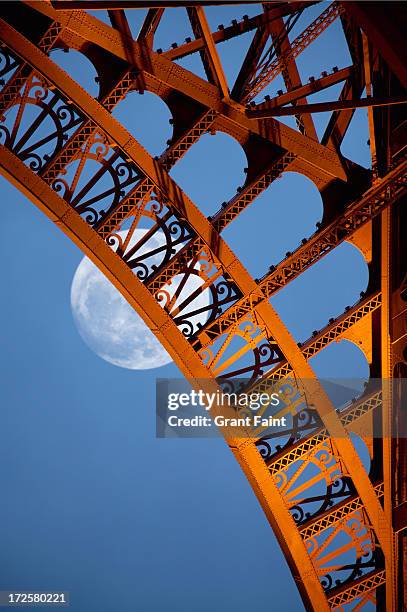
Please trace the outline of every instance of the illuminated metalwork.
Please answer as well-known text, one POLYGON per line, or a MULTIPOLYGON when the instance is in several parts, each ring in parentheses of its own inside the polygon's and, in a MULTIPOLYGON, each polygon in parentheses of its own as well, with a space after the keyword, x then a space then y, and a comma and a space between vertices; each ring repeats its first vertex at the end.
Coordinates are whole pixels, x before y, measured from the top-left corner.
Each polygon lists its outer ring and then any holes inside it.
POLYGON ((287 558, 306 606, 316 610, 360 608, 373 602, 379 609, 396 611, 407 604, 403 583, 406 543, 401 534, 406 527, 405 443, 392 428, 400 417, 400 400, 385 385, 336 412, 309 364, 309 359, 335 339, 348 338, 363 348, 374 378, 406 378, 405 298, 406 258, 401 257, 407 166, 403 136, 405 125, 405 101, 406 73, 399 3, 377 3, 369 14, 363 2, 333 2, 294 37, 291 33, 314 2, 259 2, 257 16, 236 20, 212 33, 202 6, 211 2, 177 2, 190 20, 194 37, 167 50, 154 50, 154 36, 169 2, 25 0, 0 7, 0 165, 3 173, 91 257, 148 324, 188 379, 206 379, 209 389, 245 376, 251 389, 261 391, 277 385, 283 386, 291 429, 276 437, 260 431, 255 438, 225 438, 255 492, 287 558), (219 234, 287 169, 309 177, 322 193, 325 217, 315 233, 258 280, 251 277, 219 234), (371 253, 369 294, 299 347, 269 304, 270 297, 347 239, 371 253), (239 141, 248 158, 247 178, 234 197, 207 219, 168 174, 170 169, 206 132, 220 130, 239 141), (163 98, 173 114, 173 136, 164 152, 154 160, 128 131, 111 116, 114 107, 131 92, 148 90, 163 98), (303 85, 295 59, 335 21, 340 22, 352 63, 303 85), (341 155, 340 147, 356 107, 368 103, 372 174, 341 155), (95 100, 52 60, 51 49, 76 49, 92 60, 98 74, 99 96, 95 100), (252 30, 254 35, 234 85, 229 88, 216 46, 252 30), (344 83, 339 99, 323 106, 334 111, 320 142, 311 115, 320 109, 307 99, 337 83, 344 83), (370 471, 365 468, 349 437, 353 432, 373 438, 370 471), (199 52, 208 80, 200 79, 174 61, 199 52), (125 11, 140 8, 149 9, 136 40, 132 38, 125 11), (280 74, 287 90, 256 104, 257 96, 280 74), (273 118, 272 114, 292 113, 296 118, 297 130, 273 118), (112 28, 85 11, 89 8, 108 11, 112 28), (150 230, 137 242, 131 241, 141 220, 148 220, 150 230), (197 281, 187 297, 181 292, 191 278, 197 281), (171 291, 171 281, 177 276, 179 287, 171 291), (366 84, 368 98, 360 101, 366 84), (368 421, 370 432, 359 425, 368 421))

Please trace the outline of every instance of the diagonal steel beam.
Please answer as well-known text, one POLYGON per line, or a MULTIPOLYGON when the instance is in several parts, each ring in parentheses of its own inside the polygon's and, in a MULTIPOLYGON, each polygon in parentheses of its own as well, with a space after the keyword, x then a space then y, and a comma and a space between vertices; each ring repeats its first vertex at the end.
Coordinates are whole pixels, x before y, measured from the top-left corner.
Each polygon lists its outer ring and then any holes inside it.
MULTIPOLYGON (((284 81, 288 91, 302 86, 301 80, 295 59, 293 56, 291 44, 289 40, 287 28, 283 19, 279 18, 270 23, 267 27, 271 34, 277 54, 280 60, 281 69, 284 81)), ((305 112, 303 115, 299 113, 295 115, 299 130, 314 140, 318 141, 318 137, 312 117, 309 113, 305 112)), ((307 105, 307 98, 304 96, 294 102, 295 105, 307 105)))
POLYGON ((120 32, 124 38, 132 39, 132 35, 131 32, 126 15, 124 10, 108 10, 108 13, 112 26, 120 32))
MULTIPOLYGON (((253 79, 255 70, 269 38, 269 32, 263 22, 258 28, 249 47, 231 93, 232 98, 238 101, 241 101, 248 86, 249 82, 253 79)), ((264 16, 269 15, 265 11, 264 16)))
POLYGON ((272 110, 300 100, 300 99, 318 92, 330 87, 347 79, 352 76, 354 70, 352 65, 345 68, 337 70, 318 79, 312 80, 307 84, 296 87, 287 92, 273 98, 266 102, 255 105, 256 110, 272 110))
MULTIPOLYGON (((297 11, 301 8, 315 4, 317 0, 312 0, 308 2, 290 2, 290 4, 284 4, 270 5, 267 11, 253 17, 244 16, 242 20, 233 20, 232 25, 228 26, 219 25, 218 31, 212 33, 213 41, 217 44, 234 38, 245 33, 261 27, 273 19, 280 17, 284 17, 297 11)), ((178 45, 162 53, 163 56, 171 60, 179 59, 201 50, 205 47, 205 41, 201 38, 178 45)))
POLYGON ((137 37, 137 42, 147 41, 150 47, 152 46, 155 33, 159 25, 165 9, 150 9, 147 14, 144 20, 137 37))
POLYGON ((191 24, 193 30, 196 38, 202 38, 205 44, 204 50, 200 52, 209 81, 217 84, 222 94, 222 99, 229 100, 229 91, 226 78, 224 72, 206 17, 204 10, 201 6, 187 9, 191 24))
MULTIPOLYGON (((346 12, 342 12, 340 18, 344 35, 353 64, 354 69, 352 73, 345 82, 339 97, 340 102, 352 99, 359 99, 363 92, 365 83, 364 82, 363 57, 361 33, 359 29, 350 19, 346 12)), ((333 147, 339 153, 343 139, 354 115, 354 109, 342 110, 334 111, 331 116, 320 143, 333 147)))
POLYGON ((287 116, 296 115, 299 113, 305 113, 324 112, 332 110, 342 110, 371 107, 389 106, 403 104, 407 104, 407 95, 405 96, 396 96, 380 98, 370 97, 359 99, 344 100, 301 105, 290 107, 285 107, 248 110, 247 113, 248 117, 255 118, 261 118, 265 119, 270 117, 281 116, 287 116))
POLYGON ((343 10, 335 1, 309 25, 291 44, 291 49, 288 54, 281 58, 266 63, 248 86, 243 99, 246 101, 252 101, 264 88, 268 86, 281 71, 281 62, 282 58, 286 62, 296 58, 301 53, 324 31, 331 25, 343 10))

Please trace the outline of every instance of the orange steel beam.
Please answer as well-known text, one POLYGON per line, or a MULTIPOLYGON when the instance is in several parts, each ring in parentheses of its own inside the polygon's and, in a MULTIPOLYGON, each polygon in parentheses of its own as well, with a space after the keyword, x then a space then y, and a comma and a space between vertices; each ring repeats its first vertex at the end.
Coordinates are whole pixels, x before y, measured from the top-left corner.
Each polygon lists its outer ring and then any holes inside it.
MULTIPOLYGON (((341 337, 360 321, 382 306, 381 292, 376 292, 375 294, 364 299, 348 311, 346 311, 332 322, 322 329, 314 336, 302 343, 300 347, 304 357, 308 360, 324 348, 341 337)), ((288 362, 282 362, 274 368, 265 373, 261 379, 253 384, 253 389, 260 391, 270 387, 270 383, 286 377, 292 374, 292 370, 288 362)))
MULTIPOLYGON (((255 29, 259 29, 271 20, 289 15, 297 11, 305 5, 308 6, 316 2, 311 1, 309 2, 292 2, 287 5, 281 5, 269 6, 267 12, 251 17, 244 17, 241 21, 236 20, 231 26, 219 26, 218 31, 211 33, 214 43, 218 44, 255 29)), ((162 54, 167 58, 173 60, 181 58, 201 50, 205 47, 205 41, 201 38, 197 39, 167 50, 162 54)))
POLYGON ((275 59, 264 66, 255 77, 245 93, 244 100, 249 101, 255 98, 264 88, 268 86, 281 71, 281 58, 286 62, 296 58, 299 55, 324 31, 331 25, 339 15, 342 9, 336 2, 333 2, 291 43, 289 52, 284 57, 275 59))
MULTIPOLYGON (((353 64, 353 72, 345 82, 338 100, 347 100, 360 98, 364 89, 364 79, 361 32, 355 24, 351 22, 347 13, 342 13, 341 20, 343 30, 353 64)), ((331 116, 320 143, 326 145, 330 145, 338 151, 351 121, 354 115, 354 108, 348 110, 334 111, 331 116)))
POLYGON ((328 75, 311 81, 307 84, 295 87, 285 93, 270 99, 269 101, 258 104, 255 106, 256 110, 268 110, 281 107, 293 102, 298 102, 300 99, 318 92, 321 91, 349 78, 353 73, 353 66, 348 66, 348 67, 335 71, 328 75))
POLYGON ((159 25, 165 9, 150 9, 141 27, 137 37, 137 41, 140 42, 146 39, 151 47, 153 41, 154 35, 159 25))
POLYGON ((124 10, 109 10, 108 12, 111 23, 113 27, 121 33, 124 38, 132 38, 131 30, 130 29, 126 15, 124 10))
POLYGON ((407 104, 407 96, 394 96, 392 97, 378 98, 370 97, 354 100, 348 100, 327 102, 301 105, 290 107, 268 108, 249 110, 247 112, 248 117, 255 118, 262 118, 264 119, 277 116, 286 116, 295 115, 299 113, 305 113, 324 112, 332 110, 345 109, 352 109, 364 107, 376 107, 403 104, 407 104))
MULTIPOLYGON (((91 117, 113 145, 121 148, 125 156, 136 164, 155 184, 176 209, 180 211, 193 229, 199 234, 225 270, 246 295, 257 291, 257 286, 231 250, 214 231, 211 225, 190 200, 126 130, 110 115, 101 107, 99 103, 80 87, 61 69, 31 43, 4 21, 0 21, 0 37, 16 54, 29 63, 37 70, 84 114, 91 117)), ((351 478, 365 506, 367 514, 385 555, 389 554, 390 544, 388 530, 383 528, 383 511, 368 475, 349 437, 329 399, 297 345, 270 304, 267 302, 257 305, 257 311, 264 324, 283 351, 297 377, 302 378, 304 390, 309 402, 315 406, 322 421, 333 438, 334 447, 341 457, 342 464, 351 478)), ((230 443, 231 448, 238 453, 237 459, 242 466, 241 447, 247 448, 238 440, 235 444, 230 443)), ((255 490, 257 484, 251 484, 255 490)), ((260 458, 256 449, 255 454, 260 458)))
MULTIPOLYGON (((246 54, 232 90, 232 98, 240 102, 247 88, 251 78, 253 78, 253 73, 259 61, 269 37, 269 32, 266 27, 266 22, 262 22, 257 29, 246 54)), ((269 17, 270 11, 264 11, 263 18, 269 17)))
MULTIPOLYGON (((292 49, 285 23, 281 17, 269 23, 267 28, 270 32, 281 63, 282 74, 288 91, 302 86, 302 84, 295 60, 292 53, 292 49)), ((297 124, 301 132, 314 140, 318 141, 318 137, 312 117, 309 113, 305 112, 304 114, 296 113, 297 124)), ((307 105, 307 98, 304 96, 295 101, 295 106, 307 105)))
POLYGON ((201 6, 194 8, 188 10, 193 12, 199 24, 199 28, 203 41, 204 39, 206 53, 210 66, 211 72, 214 76, 222 94, 222 98, 229 101, 229 90, 226 78, 223 69, 206 17, 204 10, 201 6))

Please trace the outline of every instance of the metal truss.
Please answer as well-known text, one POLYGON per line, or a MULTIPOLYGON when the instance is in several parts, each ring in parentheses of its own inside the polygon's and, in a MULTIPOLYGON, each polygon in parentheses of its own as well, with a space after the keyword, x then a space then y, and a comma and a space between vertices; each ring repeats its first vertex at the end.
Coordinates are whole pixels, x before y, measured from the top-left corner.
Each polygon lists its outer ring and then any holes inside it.
MULTIPOLYGON (((332 342, 345 337, 364 349, 374 378, 390 378, 405 367, 405 337, 393 320, 405 313, 401 298, 406 274, 390 275, 390 263, 400 252, 399 228, 407 189, 405 146, 393 144, 405 117, 402 103, 404 73, 394 46, 379 30, 380 7, 368 18, 361 3, 332 3, 295 38, 290 31, 315 2, 259 2, 257 14, 211 31, 202 5, 222 2, 177 2, 191 23, 194 38, 154 51, 154 36, 169 2, 133 2, 57 0, 30 0, 0 6, 0 166, 3 174, 67 234, 98 266, 146 322, 189 380, 206 380, 208 390, 218 389, 223 380, 247 379, 247 390, 283 389, 290 428, 280 436, 260 430, 251 437, 224 437, 253 488, 282 548, 306 607, 315 610, 346 610, 374 603, 378 609, 396 611, 403 604, 402 571, 403 542, 398 534, 407 524, 399 511, 395 529, 392 506, 405 507, 397 475, 390 468, 403 460, 390 442, 389 427, 395 409, 387 387, 371 392, 337 411, 308 363, 312 356, 332 342), (324 202, 324 218, 315 233, 260 279, 252 279, 220 233, 286 170, 300 172, 316 183, 324 202), (371 252, 369 294, 299 346, 269 304, 269 298, 346 240, 371 252), (232 136, 242 145, 248 160, 246 182, 207 219, 168 174, 204 133, 220 130, 232 136), (110 113, 129 92, 147 90, 163 98, 173 114, 173 137, 161 155, 154 159, 110 113), (338 19, 353 63, 302 83, 295 59, 338 19), (373 174, 343 156, 340 147, 356 106, 368 103, 373 174), (52 60, 51 48, 76 49, 95 64, 101 93, 95 100, 52 60), (234 85, 228 84, 216 46, 252 30, 253 39, 234 85), (314 127, 312 95, 339 83, 344 84, 320 143, 314 127), (199 53, 208 80, 201 79, 174 62, 193 53, 199 53), (149 8, 137 37, 133 40, 125 11, 149 8), (370 470, 364 466, 350 439, 355 432, 367 441, 371 454, 370 470), (287 90, 254 105, 253 101, 280 74, 287 90), (190 278, 199 278, 201 286, 186 297, 168 290, 175 276, 184 288, 190 278), (150 229, 135 246, 130 240, 141 219, 148 219, 150 229), (269 115, 293 113, 298 129, 293 129, 269 115), (108 11, 111 27, 86 12, 88 7, 108 11), (374 97, 360 100, 365 84, 373 89, 374 97), (158 250, 154 238, 159 233, 166 240, 158 250), (206 308, 198 301, 204 291, 209 298, 206 308)), ((388 3, 387 22, 395 41, 399 36, 397 3, 388 3)))

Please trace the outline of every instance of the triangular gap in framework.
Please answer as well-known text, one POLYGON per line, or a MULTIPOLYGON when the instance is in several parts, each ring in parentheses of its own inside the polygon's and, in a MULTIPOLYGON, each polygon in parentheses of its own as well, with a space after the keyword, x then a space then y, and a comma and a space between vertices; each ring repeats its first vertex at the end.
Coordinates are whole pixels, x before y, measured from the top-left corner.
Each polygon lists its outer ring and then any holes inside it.
POLYGON ((148 12, 146 9, 127 9, 125 13, 129 26, 131 32, 134 39, 136 40, 141 28, 146 16, 147 16, 148 12))
MULTIPOLYGON (((368 108, 357 108, 354 113, 353 117, 343 140, 341 147, 341 153, 345 156, 368 169, 372 167, 371 153, 369 143, 368 108)), ((365 97, 365 90, 361 96, 365 97)))
MULTIPOLYGON (((161 52, 167 52, 175 46, 185 45, 186 39, 194 40, 194 36, 187 12, 185 8, 167 8, 164 13, 155 34, 154 43, 154 50, 161 52)), ((203 65, 201 61, 199 53, 194 53, 185 57, 175 61, 188 70, 200 77, 206 80, 206 76, 203 65)))
POLYGON ((217 44, 217 50, 221 61, 228 85, 230 91, 232 91, 234 84, 254 36, 254 31, 250 31, 221 43, 217 44))
MULTIPOLYGON (((307 96, 307 103, 310 104, 325 102, 337 101, 338 100, 343 87, 343 82, 335 84, 328 88, 307 96)), ((313 113, 312 116, 319 140, 321 140, 330 119, 332 111, 313 113)))

